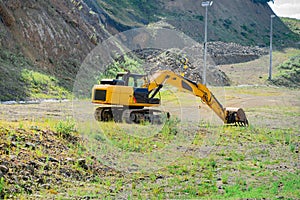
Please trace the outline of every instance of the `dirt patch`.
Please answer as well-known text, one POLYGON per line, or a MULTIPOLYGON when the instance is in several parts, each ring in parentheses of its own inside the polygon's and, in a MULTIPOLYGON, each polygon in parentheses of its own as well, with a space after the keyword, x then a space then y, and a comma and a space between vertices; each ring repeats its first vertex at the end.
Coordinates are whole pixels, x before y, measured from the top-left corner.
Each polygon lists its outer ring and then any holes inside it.
POLYGON ((93 156, 85 153, 84 141, 75 132, 70 135, 64 135, 48 130, 40 130, 37 126, 32 126, 29 131, 21 128, 7 128, 0 126, 0 151, 1 155, 0 168, 0 177, 4 177, 6 182, 6 186, 4 190, 0 192, 0 199, 4 198, 4 195, 9 198, 13 198, 13 195, 24 192, 28 194, 35 193, 41 190, 45 190, 55 195, 57 187, 68 187, 67 185, 76 181, 81 181, 92 182, 98 179, 102 176, 107 176, 111 175, 118 176, 117 172, 103 165, 93 156), (75 153, 80 150, 82 154, 75 153))
MULTIPOLYGON (((271 84, 268 82, 270 59, 268 55, 265 55, 255 60, 243 63, 232 64, 226 65, 220 65, 220 69, 228 76, 231 81, 231 85, 267 85, 271 84)), ((273 77, 280 72, 279 71, 278 66, 292 57, 299 54, 299 49, 284 49, 286 50, 273 52, 273 56, 272 73, 273 77)))

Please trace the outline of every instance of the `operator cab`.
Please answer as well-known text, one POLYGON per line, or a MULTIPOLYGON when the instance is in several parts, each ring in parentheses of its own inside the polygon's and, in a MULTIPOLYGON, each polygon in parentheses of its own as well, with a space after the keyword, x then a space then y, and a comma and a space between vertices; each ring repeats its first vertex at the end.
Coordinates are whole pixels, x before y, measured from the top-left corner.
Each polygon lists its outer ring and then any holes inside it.
POLYGON ((120 81, 124 81, 125 86, 129 86, 133 87, 134 92, 134 96, 136 103, 144 103, 159 104, 160 102, 160 100, 156 98, 153 98, 149 99, 149 93, 148 88, 143 87, 141 87, 147 84, 147 79, 145 75, 129 73, 125 72, 121 72, 117 74, 116 79, 120 81))
POLYGON ((150 95, 151 91, 149 92, 147 87, 144 86, 148 84, 148 80, 146 75, 130 73, 131 72, 118 72, 115 79, 102 79, 100 83, 104 85, 113 85, 128 86, 133 88, 133 95, 136 103, 159 104, 160 104, 160 100, 159 98, 155 98, 155 95, 150 95))
POLYGON ((119 72, 116 77, 116 80, 120 80, 124 81, 124 85, 127 86, 137 87, 141 87, 148 82, 145 75, 129 73, 127 72, 119 72))

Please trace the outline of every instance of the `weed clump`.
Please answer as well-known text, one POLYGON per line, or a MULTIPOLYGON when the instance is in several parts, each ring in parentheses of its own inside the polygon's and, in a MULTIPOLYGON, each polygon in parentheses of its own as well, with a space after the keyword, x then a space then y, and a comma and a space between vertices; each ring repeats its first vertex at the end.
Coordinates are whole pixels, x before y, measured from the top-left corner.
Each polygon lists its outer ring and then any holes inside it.
POLYGON ((73 132, 76 132, 75 123, 76 122, 72 119, 68 118, 67 119, 66 121, 60 121, 56 124, 55 129, 56 131, 61 137, 66 138, 70 137, 73 132))

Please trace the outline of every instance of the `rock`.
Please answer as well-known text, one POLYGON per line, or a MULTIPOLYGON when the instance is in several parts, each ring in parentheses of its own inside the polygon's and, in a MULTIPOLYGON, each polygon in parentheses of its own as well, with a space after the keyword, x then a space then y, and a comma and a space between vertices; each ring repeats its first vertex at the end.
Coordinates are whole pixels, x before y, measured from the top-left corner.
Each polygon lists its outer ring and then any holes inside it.
MULTIPOLYGON (((35 168, 33 169, 38 169, 41 165, 42 164, 36 161, 29 161, 28 165, 32 166, 33 167, 35 168)), ((31 167, 30 170, 32 170, 31 167)))
POLYGON ((28 194, 32 194, 33 191, 31 187, 29 186, 25 186, 24 189, 28 194))
POLYGON ((67 169, 61 168, 59 171, 62 175, 66 177, 70 177, 71 175, 71 174, 67 169))
POLYGON ((60 162, 56 159, 52 157, 50 157, 49 156, 48 161, 53 162, 59 163, 60 162))
POLYGON ((45 189, 51 189, 51 188, 50 184, 44 184, 40 187, 43 187, 45 189))
POLYGON ((6 174, 9 170, 9 168, 4 165, 0 165, 0 171, 4 174, 6 174))
POLYGON ((49 169, 50 171, 50 167, 49 164, 47 164, 44 166, 44 170, 48 171, 49 169))
POLYGON ((10 145, 10 147, 17 147, 17 143, 14 141, 12 141, 10 145))
POLYGON ((21 178, 25 181, 28 181, 30 178, 29 177, 25 175, 26 176, 24 176, 21 178))
POLYGON ((13 141, 17 141, 17 136, 14 134, 10 136, 10 140, 13 141))
POLYGON ((43 163, 47 162, 46 161, 46 158, 44 157, 40 157, 42 158, 38 158, 39 161, 43 163))
POLYGON ((77 160, 78 165, 80 166, 86 164, 86 160, 83 158, 81 158, 77 160))
MULTIPOLYGON (((180 69, 182 64, 180 62, 181 52, 177 51, 176 49, 164 51, 160 50, 152 49, 145 50, 138 50, 133 52, 135 56, 152 64, 144 69, 151 74, 158 70, 165 70, 165 69, 174 71, 176 73, 180 73, 180 69)), ((208 77, 207 78, 209 83, 213 85, 229 85, 229 78, 221 71, 216 68, 215 64, 211 63, 208 63, 208 67, 207 69, 209 73, 207 73, 208 77)), ((192 80, 196 82, 202 82, 202 75, 200 70, 199 72, 198 66, 202 63, 201 59, 190 57, 188 62, 186 65, 189 67, 185 71, 185 77, 192 80)), ((118 58, 121 63, 123 62, 124 58, 118 58)), ((194 48, 195 51, 198 48, 194 48)), ((131 56, 133 55, 128 55, 131 56)))
POLYGON ((25 144, 25 148, 32 148, 30 149, 35 150, 36 147, 35 144, 28 142, 25 144))
POLYGON ((157 175, 156 179, 164 179, 164 176, 162 175, 157 175))
POLYGON ((44 184, 45 183, 43 178, 39 178, 35 181, 39 184, 44 184))
POLYGON ((69 163, 74 164, 74 159, 68 157, 66 158, 65 159, 64 164, 65 164, 69 163))

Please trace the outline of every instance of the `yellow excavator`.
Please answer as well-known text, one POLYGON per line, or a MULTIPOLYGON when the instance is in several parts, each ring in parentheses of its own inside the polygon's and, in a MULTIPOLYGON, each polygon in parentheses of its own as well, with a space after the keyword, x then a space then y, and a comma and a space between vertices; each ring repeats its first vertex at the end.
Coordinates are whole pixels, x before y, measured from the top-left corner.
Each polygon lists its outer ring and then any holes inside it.
MULTIPOLYGON (((169 70, 161 70, 153 74, 149 79, 146 75, 135 74, 128 72, 119 72, 115 79, 102 79, 99 85, 94 85, 92 92, 92 103, 101 105, 96 108, 94 115, 97 121, 115 121, 120 122, 124 121, 128 123, 140 123, 146 121, 153 123, 162 123, 161 110, 153 109, 150 107, 158 107, 160 104, 160 99, 156 96, 165 84, 171 85, 179 89, 190 93, 201 98, 203 102, 209 106, 225 124, 231 124, 245 126, 249 125, 244 111, 240 108, 224 108, 208 88, 204 85, 190 80, 169 70)), ((168 112, 165 117, 170 118, 170 116, 168 112)))

